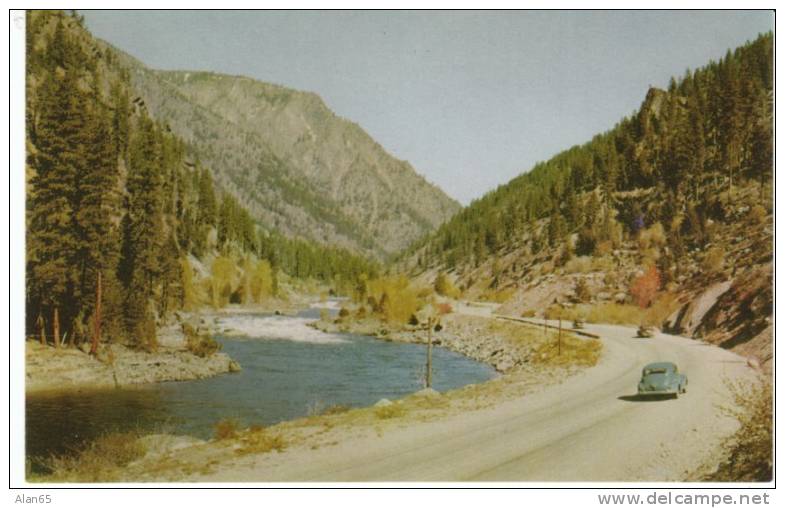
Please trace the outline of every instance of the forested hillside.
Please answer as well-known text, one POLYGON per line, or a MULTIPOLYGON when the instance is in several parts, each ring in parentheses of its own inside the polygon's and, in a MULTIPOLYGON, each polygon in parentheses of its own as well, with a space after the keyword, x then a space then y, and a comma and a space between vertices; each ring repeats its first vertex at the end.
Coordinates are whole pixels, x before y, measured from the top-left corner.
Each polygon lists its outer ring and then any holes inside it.
POLYGON ((152 116, 168 124, 186 143, 188 151, 213 169, 218 186, 236 196, 254 217, 283 233, 339 245, 384 259, 437 227, 459 210, 458 204, 415 172, 410 165, 391 156, 359 126, 334 114, 316 94, 294 90, 244 77, 201 72, 151 70, 131 57, 106 45, 128 72, 131 85, 152 116))
POLYGON ((583 314, 590 315, 600 305, 620 304, 660 310, 653 323, 676 331, 703 336, 729 347, 737 347, 771 329, 773 125, 773 35, 769 33, 678 79, 672 79, 667 90, 649 89, 639 111, 585 144, 568 149, 472 203, 434 233, 408 250, 401 258, 404 267, 432 280, 438 272, 450 272, 467 295, 505 301, 509 311, 540 313, 557 301, 567 305, 592 304, 583 314), (715 294, 708 296, 696 317, 688 304, 711 288, 715 294), (646 298, 635 298, 644 286, 652 288, 646 298))
POLYGON ((259 223, 229 192, 215 188, 211 170, 189 156, 185 142, 170 131, 169 125, 153 119, 131 88, 128 74, 113 53, 93 39, 83 27, 81 17, 54 11, 29 11, 27 18, 27 82, 26 86, 27 182, 27 330, 45 341, 79 343, 95 333, 98 321, 106 338, 152 348, 156 345, 156 323, 174 310, 202 303, 221 305, 230 301, 253 302, 275 294, 279 275, 349 283, 361 274, 374 274, 377 265, 341 249, 285 237, 259 223), (209 267, 197 286, 196 275, 205 264, 209 267))

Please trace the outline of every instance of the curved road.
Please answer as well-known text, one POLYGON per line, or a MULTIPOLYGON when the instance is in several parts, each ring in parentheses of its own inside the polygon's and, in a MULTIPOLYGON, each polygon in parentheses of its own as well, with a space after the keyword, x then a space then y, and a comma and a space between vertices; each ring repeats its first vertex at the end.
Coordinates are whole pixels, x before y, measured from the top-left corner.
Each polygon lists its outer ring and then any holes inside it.
POLYGON ((739 425, 722 411, 732 400, 728 381, 754 378, 755 373, 741 356, 701 342, 662 333, 651 339, 634 338, 635 328, 605 325, 586 325, 587 330, 601 335, 605 350, 598 365, 541 391, 485 409, 387 431, 381 436, 371 433, 316 450, 291 450, 281 454, 265 454, 232 464, 200 481, 613 481, 682 481, 689 472, 715 457, 721 440, 739 425), (634 397, 642 366, 658 360, 674 361, 689 378, 689 392, 674 400, 639 401, 634 397))

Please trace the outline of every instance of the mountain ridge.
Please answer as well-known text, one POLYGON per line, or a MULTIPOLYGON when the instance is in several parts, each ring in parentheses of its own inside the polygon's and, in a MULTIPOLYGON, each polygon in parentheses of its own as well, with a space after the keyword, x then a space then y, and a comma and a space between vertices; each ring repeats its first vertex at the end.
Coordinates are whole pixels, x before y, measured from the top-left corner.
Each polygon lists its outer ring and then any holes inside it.
POLYGON ((191 155, 213 169, 216 183, 236 196, 266 227, 276 229, 288 235, 332 243, 381 258, 390 256, 437 227, 460 209, 460 205, 421 175, 409 163, 391 155, 355 122, 335 114, 317 93, 294 89, 244 76, 233 76, 210 71, 162 70, 146 68, 138 59, 102 40, 104 45, 116 52, 129 74, 132 86, 152 116, 168 124, 174 133, 186 141, 191 155))

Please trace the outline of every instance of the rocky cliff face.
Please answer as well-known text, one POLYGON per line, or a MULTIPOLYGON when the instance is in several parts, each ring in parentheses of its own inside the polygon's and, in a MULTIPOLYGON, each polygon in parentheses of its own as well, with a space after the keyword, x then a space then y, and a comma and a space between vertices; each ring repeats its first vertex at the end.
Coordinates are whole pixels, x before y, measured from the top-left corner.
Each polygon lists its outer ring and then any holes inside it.
POLYGON ((120 61, 127 67, 132 85, 139 95, 139 99, 153 116, 169 125, 173 132, 187 141, 191 153, 214 171, 216 180, 220 186, 236 195, 263 224, 287 234, 340 245, 382 258, 398 251, 447 220, 460 208, 459 204, 415 172, 411 165, 390 155, 356 124, 335 115, 316 94, 294 90, 242 77, 200 72, 153 71, 127 55, 118 52, 120 61))

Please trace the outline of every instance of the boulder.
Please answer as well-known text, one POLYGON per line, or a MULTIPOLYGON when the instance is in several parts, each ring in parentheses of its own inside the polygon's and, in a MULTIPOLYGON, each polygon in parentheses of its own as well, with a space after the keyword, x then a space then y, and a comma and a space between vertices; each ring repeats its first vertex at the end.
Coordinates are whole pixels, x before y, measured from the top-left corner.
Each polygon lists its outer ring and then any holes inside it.
POLYGON ((425 388, 414 393, 413 396, 418 397, 440 397, 441 395, 440 393, 432 388, 425 388))
POLYGON ((391 401, 385 398, 383 398, 374 404, 374 407, 386 407, 392 405, 391 401))

